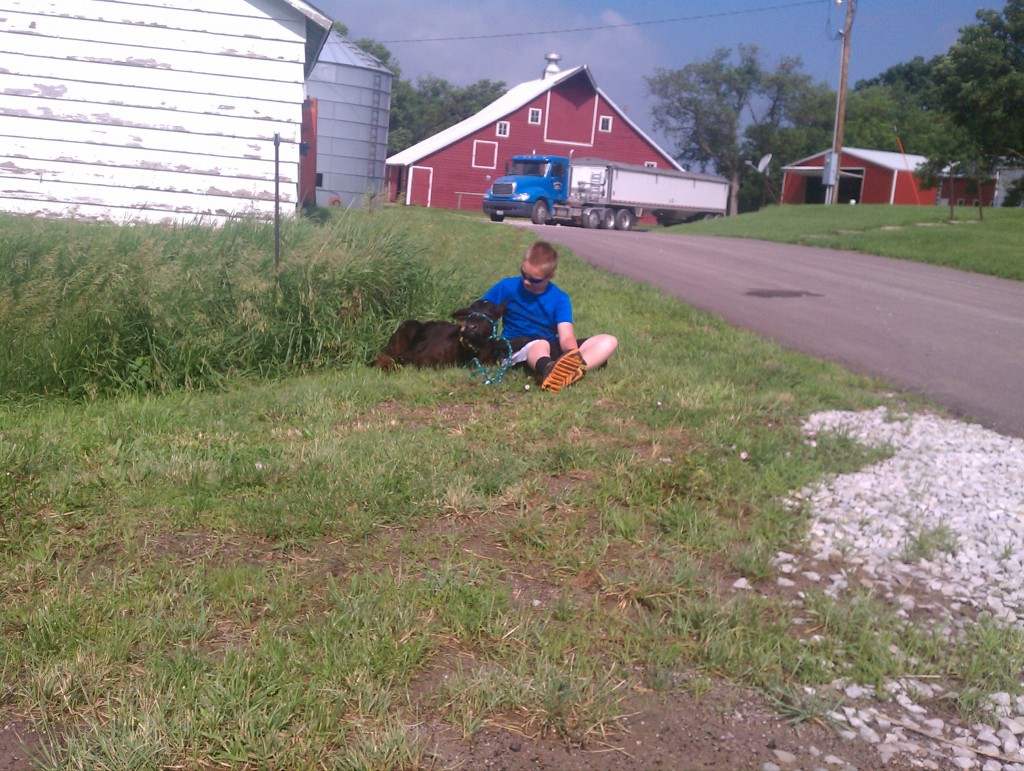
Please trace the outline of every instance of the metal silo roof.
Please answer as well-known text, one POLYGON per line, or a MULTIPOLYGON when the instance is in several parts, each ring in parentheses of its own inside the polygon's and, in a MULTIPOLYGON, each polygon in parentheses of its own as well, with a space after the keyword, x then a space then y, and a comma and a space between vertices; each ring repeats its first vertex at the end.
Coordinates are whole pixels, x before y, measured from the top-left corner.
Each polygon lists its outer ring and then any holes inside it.
POLYGON ((329 37, 320 54, 319 63, 337 64, 379 71, 392 75, 391 71, 376 58, 342 36, 336 31, 332 30, 329 37))

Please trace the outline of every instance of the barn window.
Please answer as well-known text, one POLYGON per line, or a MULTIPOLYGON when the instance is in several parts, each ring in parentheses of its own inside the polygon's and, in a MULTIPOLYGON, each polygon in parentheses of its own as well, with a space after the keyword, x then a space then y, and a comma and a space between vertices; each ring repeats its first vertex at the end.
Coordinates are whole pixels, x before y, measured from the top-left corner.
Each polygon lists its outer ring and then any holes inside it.
POLYGON ((499 137, 508 137, 510 133, 510 123, 507 121, 499 121, 496 126, 496 135, 499 137))
POLYGON ((657 168, 657 162, 653 161, 644 161, 644 166, 648 168, 657 168))
POLYGON ((498 143, 490 141, 478 140, 474 140, 473 145, 472 167, 477 168, 493 169, 497 168, 497 157, 498 143))
POLYGON ((530 108, 528 116, 528 123, 531 125, 540 125, 542 118, 542 111, 538 108, 530 108))
POLYGON ((604 132, 612 132, 612 116, 601 116, 599 120, 599 131, 604 132))

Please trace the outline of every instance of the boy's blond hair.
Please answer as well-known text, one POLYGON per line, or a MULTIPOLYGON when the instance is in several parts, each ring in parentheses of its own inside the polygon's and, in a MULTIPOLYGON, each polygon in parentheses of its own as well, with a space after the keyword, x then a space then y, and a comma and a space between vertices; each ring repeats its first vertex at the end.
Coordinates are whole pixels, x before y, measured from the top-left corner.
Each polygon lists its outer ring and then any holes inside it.
POLYGON ((554 272, 557 266, 558 260, 558 253, 554 246, 546 241, 537 241, 528 248, 524 260, 539 272, 546 276, 551 276, 554 272))

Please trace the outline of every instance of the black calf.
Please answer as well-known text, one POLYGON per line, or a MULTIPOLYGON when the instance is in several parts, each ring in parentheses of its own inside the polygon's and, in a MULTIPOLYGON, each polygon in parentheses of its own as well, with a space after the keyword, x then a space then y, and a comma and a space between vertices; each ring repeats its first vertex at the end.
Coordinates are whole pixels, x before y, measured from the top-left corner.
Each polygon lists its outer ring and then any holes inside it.
POLYGON ((405 320, 396 330, 374 364, 378 368, 390 370, 406 364, 418 367, 437 367, 469 364, 475 357, 482 364, 495 363, 508 353, 507 344, 492 337, 495 326, 505 311, 505 304, 498 305, 482 299, 452 313, 452 318, 459 322, 405 320))

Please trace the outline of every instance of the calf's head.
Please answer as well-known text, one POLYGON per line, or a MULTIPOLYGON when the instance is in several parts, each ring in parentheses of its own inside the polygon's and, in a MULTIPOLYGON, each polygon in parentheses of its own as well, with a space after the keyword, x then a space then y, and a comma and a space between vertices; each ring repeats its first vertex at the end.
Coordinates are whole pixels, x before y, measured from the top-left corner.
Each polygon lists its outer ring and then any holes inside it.
POLYGON ((507 302, 499 305, 486 300, 480 299, 465 308, 459 309, 452 313, 452 318, 459 322, 461 339, 470 346, 478 347, 484 344, 493 334, 497 323, 506 310, 507 302))

